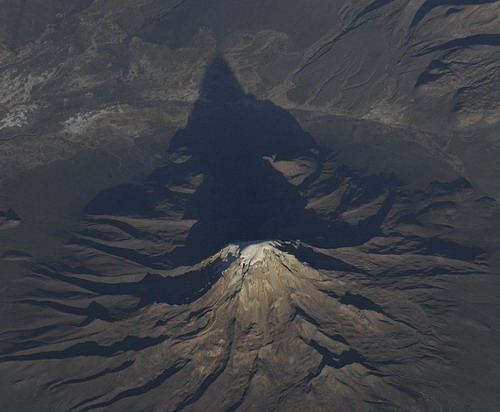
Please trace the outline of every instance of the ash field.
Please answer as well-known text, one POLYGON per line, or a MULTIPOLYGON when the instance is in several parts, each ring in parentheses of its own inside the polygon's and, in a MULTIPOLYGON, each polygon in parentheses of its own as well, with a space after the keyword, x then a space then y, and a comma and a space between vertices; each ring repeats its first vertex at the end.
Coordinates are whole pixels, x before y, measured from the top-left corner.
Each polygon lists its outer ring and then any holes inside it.
POLYGON ((225 0, 4 0, 0 21, 0 411, 499 411, 500 403, 500 212, 500 2, 493 0, 257 1, 225 0))

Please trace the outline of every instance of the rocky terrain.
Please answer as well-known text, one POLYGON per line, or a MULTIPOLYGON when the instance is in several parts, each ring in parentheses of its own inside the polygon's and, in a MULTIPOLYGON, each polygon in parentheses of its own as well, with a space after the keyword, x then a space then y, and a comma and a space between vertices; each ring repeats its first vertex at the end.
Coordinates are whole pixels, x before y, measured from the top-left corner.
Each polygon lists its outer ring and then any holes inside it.
POLYGON ((500 3, 496 1, 383 0, 306 3, 302 1, 78 0, 8 0, 0 12, 0 292, 0 411, 42 410, 173 410, 330 410, 498 411, 500 321, 498 311, 500 239, 498 206, 499 184, 500 3))

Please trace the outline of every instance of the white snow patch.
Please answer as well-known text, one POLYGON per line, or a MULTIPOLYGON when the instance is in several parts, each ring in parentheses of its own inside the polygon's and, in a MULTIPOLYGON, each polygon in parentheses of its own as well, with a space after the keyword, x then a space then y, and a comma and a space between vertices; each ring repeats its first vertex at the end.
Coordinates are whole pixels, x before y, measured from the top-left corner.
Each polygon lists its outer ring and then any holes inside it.
POLYGON ((228 256, 231 255, 236 258, 240 259, 241 265, 252 265, 256 263, 264 260, 265 256, 265 251, 274 251, 279 253, 278 246, 280 246, 280 242, 276 241, 253 241, 249 242, 239 242, 232 244, 228 246, 228 256))
POLYGON ((0 130, 10 128, 21 127, 28 123, 30 117, 38 108, 44 105, 30 104, 28 105, 20 105, 13 108, 8 112, 4 118, 0 120, 0 130))

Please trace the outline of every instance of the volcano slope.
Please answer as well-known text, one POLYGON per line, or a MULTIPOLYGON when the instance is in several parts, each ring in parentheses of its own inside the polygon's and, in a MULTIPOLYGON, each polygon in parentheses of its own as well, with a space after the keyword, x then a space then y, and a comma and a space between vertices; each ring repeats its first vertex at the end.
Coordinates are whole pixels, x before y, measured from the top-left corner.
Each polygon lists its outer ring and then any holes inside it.
MULTIPOLYGON (((464 304, 454 285, 473 284, 491 276, 487 253, 473 242, 497 217, 495 200, 480 193, 464 178, 433 182, 421 190, 409 190, 395 175, 362 173, 339 162, 333 152, 318 144, 287 111, 244 92, 224 59, 219 56, 207 67, 199 97, 186 124, 171 139, 165 164, 140 181, 116 185, 97 194, 86 206, 78 228, 58 259, 36 263, 11 251, 5 261, 26 269, 23 276, 7 283, 8 307, 12 312, 1 335, 1 398, 9 410, 247 410, 464 410, 474 406, 467 396, 459 396, 457 381, 468 377, 472 368, 462 375, 463 354, 471 341, 461 341, 453 328, 458 322, 469 333, 489 333, 492 328, 481 316, 462 314, 464 304)), ((492 396, 481 403, 488 409, 495 404, 492 396)))

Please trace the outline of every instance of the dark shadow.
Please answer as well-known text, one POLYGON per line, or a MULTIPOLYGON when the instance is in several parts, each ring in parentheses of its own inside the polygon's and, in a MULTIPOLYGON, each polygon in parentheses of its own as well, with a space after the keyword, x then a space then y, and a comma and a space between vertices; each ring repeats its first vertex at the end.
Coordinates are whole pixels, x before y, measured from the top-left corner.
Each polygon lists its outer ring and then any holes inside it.
MULTIPOLYGON (((484 4, 493 3, 498 0, 426 0, 420 7, 416 12, 410 26, 412 28, 421 22, 429 12, 438 7, 445 6, 454 6, 479 5, 484 4)), ((451 9, 456 12, 457 9, 451 9)), ((446 14, 448 15, 448 11, 446 14)))
POLYGON ((61 313, 70 314, 78 316, 84 316, 85 320, 79 326, 84 326, 97 319, 112 323, 116 320, 106 308, 94 301, 93 301, 85 308, 81 308, 52 301, 42 301, 30 299, 26 299, 19 302, 37 306, 50 308, 61 313))
MULTIPOLYGON (((188 363, 184 361, 179 364, 181 365, 168 368, 166 369, 155 378, 143 385, 122 391, 112 398, 110 400, 90 405, 80 410, 84 411, 106 408, 123 399, 143 395, 160 386, 168 379, 173 376, 183 368, 188 363)), ((75 408, 81 406, 86 403, 88 403, 96 399, 89 399, 75 406, 75 408)))
POLYGON ((162 186, 170 184, 184 175, 203 175, 203 182, 198 188, 195 194, 187 199, 184 211, 184 218, 197 220, 190 233, 185 247, 178 249, 170 258, 179 263, 191 263, 216 251, 229 242, 265 239, 287 239, 299 236, 293 228, 296 221, 307 219, 315 221, 314 213, 305 211, 306 203, 295 186, 289 183, 281 173, 275 170, 267 158, 278 160, 290 160, 302 157, 313 157, 313 151, 320 150, 313 138, 301 128, 297 121, 289 113, 270 102, 257 100, 253 95, 244 92, 225 61, 217 57, 208 68, 204 79, 199 97, 185 127, 174 136, 169 147, 169 153, 188 156, 189 160, 181 164, 161 169, 151 175, 150 180, 162 186))
POLYGON ((433 82, 439 79, 446 74, 450 73, 449 64, 438 60, 432 60, 425 70, 425 71, 421 73, 416 82, 414 87, 416 88, 433 82))
POLYGON ((323 358, 321 363, 319 367, 321 369, 326 365, 336 369, 340 369, 351 364, 358 363, 362 365, 366 368, 370 370, 377 370, 367 362, 369 361, 363 357, 360 353, 353 349, 347 350, 339 354, 334 353, 314 340, 311 340, 309 345, 317 351, 323 358))
MULTIPOLYGON (((167 166, 153 172, 145 185, 122 185, 102 192, 86 206, 85 212, 94 215, 136 215, 146 218, 165 216, 175 210, 182 211, 184 218, 198 221, 191 229, 185 245, 164 256, 153 258, 141 255, 133 250, 114 248, 85 239, 76 241, 156 269, 168 262, 174 265, 193 264, 214 253, 230 242, 269 239, 285 240, 298 239, 322 247, 332 247, 362 243, 380 232, 381 223, 392 206, 393 198, 391 191, 379 213, 354 226, 331 217, 321 218, 311 209, 306 208, 307 202, 301 192, 320 175, 325 154, 309 133, 305 132, 291 114, 268 101, 259 101, 252 95, 244 92, 225 60, 218 56, 208 67, 202 85, 199 98, 195 104, 186 126, 178 131, 171 141, 168 152, 174 160, 167 166), (281 172, 273 167, 272 161, 296 161, 305 157, 318 166, 300 185, 291 184, 281 172), (187 187, 192 176, 202 176, 203 180, 193 195, 171 190, 175 186, 187 187)), ((387 191, 394 183, 392 177, 377 175, 361 178, 352 170, 341 167, 328 185, 338 185, 347 179, 356 178, 360 186, 345 193, 335 214, 337 216, 351 206, 360 205, 387 191)), ((333 189, 327 185, 324 190, 333 189)))
POLYGON ((286 245, 283 248, 286 252, 296 257, 299 261, 306 262, 317 269, 332 270, 344 272, 366 274, 366 271, 352 265, 339 259, 315 251, 310 247, 302 245, 286 245))
MULTIPOLYGON (((94 229, 80 232, 83 237, 73 239, 73 243, 128 260, 155 270, 171 266, 192 265, 215 253, 229 243, 270 239, 287 241, 300 239, 305 244, 322 248, 361 245, 376 236, 383 236, 381 227, 397 199, 400 183, 394 175, 378 174, 360 176, 356 170, 341 165, 329 173, 327 179, 320 179, 328 152, 317 144, 311 135, 304 131, 292 115, 269 101, 261 101, 244 91, 223 58, 217 56, 207 68, 198 98, 184 128, 180 129, 171 140, 168 150, 170 161, 167 165, 151 173, 143 184, 121 185, 101 192, 85 207, 85 212, 94 216, 93 224, 110 225, 137 239, 147 238, 150 234, 136 229, 128 223, 113 220, 108 216, 136 216, 147 219, 165 218, 174 214, 195 222, 184 243, 171 252, 153 256, 124 247, 107 236, 105 232, 94 229), (304 158, 316 166, 302 182, 293 184, 274 166, 276 161, 298 162, 304 158), (320 215, 307 206, 309 199, 321 199, 338 190, 342 193, 328 211, 320 215), (343 213, 363 207, 380 198, 379 208, 350 223, 343 219, 343 213)), ((313 267, 360 272, 349 265, 322 256, 304 248, 294 250, 313 267)), ((480 251, 474 250, 467 254, 453 245, 434 240, 427 245, 426 253, 458 256, 462 254, 469 260, 475 258, 480 251)), ((428 187, 430 194, 469 189, 470 185, 464 178, 450 182, 435 182, 428 187)))
POLYGON ((426 49, 419 54, 422 55, 430 53, 437 51, 443 51, 452 49, 463 48, 474 46, 500 46, 500 34, 493 34, 487 33, 485 34, 477 34, 456 39, 451 40, 442 44, 426 49))
POLYGON ((348 305, 352 305, 361 310, 365 310, 374 311, 386 315, 382 307, 374 302, 370 299, 358 294, 354 294, 350 292, 346 292, 340 299, 340 303, 348 305))
MULTIPOLYGON (((220 262, 216 261, 213 265, 196 271, 190 271, 181 275, 165 277, 157 274, 148 274, 138 281, 113 283, 99 282, 78 277, 70 276, 46 269, 39 269, 37 273, 50 279, 56 279, 60 281, 100 295, 119 296, 126 295, 138 298, 135 310, 154 303, 165 303, 171 305, 177 305, 190 303, 202 297, 220 277, 220 273, 216 268, 220 262)), ((54 302, 32 301, 25 301, 38 306, 47 306, 62 312, 86 317, 88 322, 94 319, 102 319, 110 322, 114 320, 112 315, 102 306, 94 303, 83 309, 76 308, 54 302)))
POLYGON ((0 358, 0 363, 11 361, 44 360, 66 359, 83 356, 114 357, 116 354, 130 351, 137 352, 157 345, 169 339, 169 336, 147 337, 128 336, 121 340, 109 345, 101 345, 94 341, 87 341, 78 343, 64 349, 26 354, 13 355, 5 356, 0 358))
POLYGON ((17 213, 11 208, 9 208, 6 212, 4 211, 0 211, 0 219, 4 219, 8 221, 21 221, 21 219, 17 213))
POLYGON ((83 383, 91 381, 107 375, 114 374, 125 370, 134 364, 136 362, 133 360, 129 360, 116 367, 112 368, 106 368, 100 372, 93 375, 88 376, 80 378, 70 379, 59 383, 53 386, 54 389, 61 386, 68 385, 83 383))

